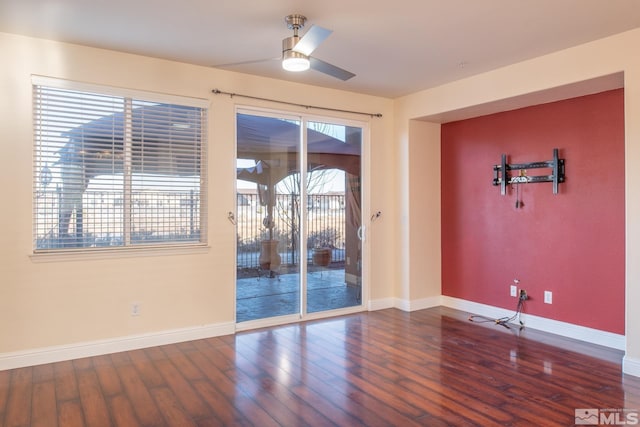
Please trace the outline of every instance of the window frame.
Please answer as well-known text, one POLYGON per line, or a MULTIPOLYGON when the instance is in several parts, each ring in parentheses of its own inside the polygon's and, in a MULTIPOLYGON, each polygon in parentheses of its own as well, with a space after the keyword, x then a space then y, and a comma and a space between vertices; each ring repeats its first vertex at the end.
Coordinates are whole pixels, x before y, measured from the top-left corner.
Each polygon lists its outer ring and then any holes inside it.
MULTIPOLYGON (((177 253, 199 253, 208 248, 208 228, 207 223, 208 213, 208 128, 211 100, 107 86, 41 76, 32 75, 31 81, 32 87, 33 128, 32 195, 32 259, 42 261, 64 259, 71 257, 119 257, 139 254, 145 256, 177 253), (197 241, 168 241, 140 244, 132 242, 115 246, 98 247, 94 246, 77 246, 46 248, 37 248, 38 231, 37 206, 39 165, 42 161, 38 127, 38 115, 41 111, 36 98, 36 91, 38 87, 79 92, 94 93, 101 96, 110 96, 122 98, 125 104, 130 104, 131 100, 153 103, 167 104, 201 109, 198 165, 199 169, 199 214, 198 218, 199 234, 197 241)), ((131 150, 132 140, 124 140, 122 150, 131 150)), ((129 225, 123 210, 122 230, 129 225)), ((124 185, 122 192, 129 192, 129 198, 134 191, 124 185)), ((124 233, 130 234, 131 230, 124 233)))

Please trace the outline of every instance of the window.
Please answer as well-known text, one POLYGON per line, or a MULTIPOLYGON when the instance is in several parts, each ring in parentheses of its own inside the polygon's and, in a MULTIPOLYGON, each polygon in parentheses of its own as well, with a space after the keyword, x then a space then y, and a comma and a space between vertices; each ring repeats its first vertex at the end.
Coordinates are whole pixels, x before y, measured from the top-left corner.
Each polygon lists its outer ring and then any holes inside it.
POLYGON ((34 78, 33 92, 35 149, 34 164, 34 253, 74 249, 119 248, 177 245, 197 245, 206 243, 206 180, 206 135, 207 111, 205 101, 127 92, 111 88, 90 87, 59 80, 34 78))

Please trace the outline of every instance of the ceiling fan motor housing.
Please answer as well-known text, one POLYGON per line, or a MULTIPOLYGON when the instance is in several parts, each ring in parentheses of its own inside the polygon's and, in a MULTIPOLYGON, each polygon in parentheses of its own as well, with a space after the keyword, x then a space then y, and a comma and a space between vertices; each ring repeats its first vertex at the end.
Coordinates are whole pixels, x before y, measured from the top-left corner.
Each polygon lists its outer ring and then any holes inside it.
POLYGON ((293 51, 294 46, 298 43, 300 39, 299 36, 295 35, 295 36, 288 37, 282 40, 282 48, 283 54, 287 51, 293 51))

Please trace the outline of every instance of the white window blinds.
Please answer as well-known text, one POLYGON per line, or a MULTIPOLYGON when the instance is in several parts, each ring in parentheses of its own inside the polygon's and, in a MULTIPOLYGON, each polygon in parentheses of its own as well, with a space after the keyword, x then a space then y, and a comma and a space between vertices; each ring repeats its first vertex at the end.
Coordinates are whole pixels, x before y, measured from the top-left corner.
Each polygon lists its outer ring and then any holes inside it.
POLYGON ((205 243, 206 193, 206 135, 207 109, 200 106, 152 101, 139 97, 113 95, 110 90, 103 93, 34 83, 33 90, 35 147, 34 166, 34 252, 92 248, 198 244, 205 243))

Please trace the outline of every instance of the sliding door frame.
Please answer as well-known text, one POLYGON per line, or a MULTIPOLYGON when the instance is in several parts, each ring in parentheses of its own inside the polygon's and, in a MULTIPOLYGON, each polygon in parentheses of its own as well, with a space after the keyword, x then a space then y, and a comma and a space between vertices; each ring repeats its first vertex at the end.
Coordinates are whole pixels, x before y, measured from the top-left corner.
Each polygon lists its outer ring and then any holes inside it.
MULTIPOLYGON (((300 189, 306 193, 300 195, 300 210, 299 239, 306 241, 308 213, 308 201, 306 196, 307 178, 307 129, 309 121, 361 128, 362 133, 360 166, 361 192, 361 221, 362 225, 361 236, 362 253, 361 288, 361 305, 310 313, 307 313, 307 247, 299 240, 300 256, 299 274, 300 278, 300 312, 298 313, 236 323, 236 330, 246 330, 270 326, 323 318, 365 311, 370 309, 370 285, 370 240, 369 236, 370 214, 370 163, 369 159, 370 145, 370 121, 355 120, 349 118, 272 109, 268 109, 243 105, 237 105, 235 109, 234 121, 239 113, 283 119, 291 119, 300 123, 300 138, 301 144, 298 158, 300 174, 300 189)), ((238 299, 235 277, 234 286, 234 304, 238 299)), ((234 136, 235 153, 237 153, 237 126, 235 126, 236 132, 234 136)), ((234 277, 238 274, 236 269, 234 277)))

